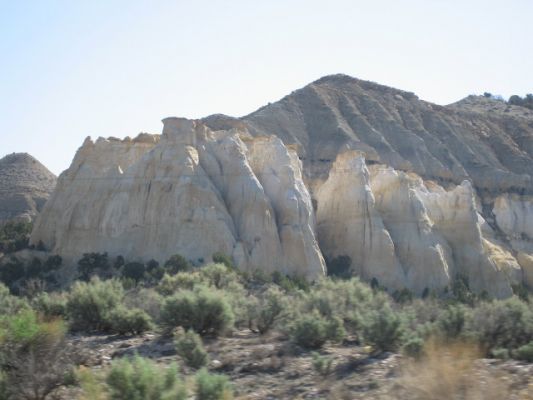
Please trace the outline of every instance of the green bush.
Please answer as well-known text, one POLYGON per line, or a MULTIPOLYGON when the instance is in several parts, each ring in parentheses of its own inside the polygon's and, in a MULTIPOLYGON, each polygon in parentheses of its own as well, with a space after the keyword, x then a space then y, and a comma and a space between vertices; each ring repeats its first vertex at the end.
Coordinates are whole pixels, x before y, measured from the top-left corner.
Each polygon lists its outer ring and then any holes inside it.
POLYGON ((8 286, 10 286, 14 283, 20 279, 24 278, 26 273, 24 264, 17 258, 13 256, 11 256, 8 261, 1 267, 0 272, 0 280, 8 286))
POLYGON ((533 341, 531 341, 531 342, 525 345, 521 346, 513 352, 514 357, 517 359, 529 362, 533 362, 533 341))
POLYGON ((192 267, 190 263, 182 256, 178 254, 175 254, 168 259, 165 263, 163 268, 170 274, 175 274, 179 272, 184 272, 189 271, 192 267))
POLYGON ((196 375, 196 400, 231 400, 233 397, 233 393, 228 379, 226 376, 218 374, 211 374, 204 369, 201 369, 196 375))
POLYGON ((459 304, 455 305, 451 304, 446 309, 437 319, 437 327, 441 335, 445 339, 456 339, 463 333, 465 326, 470 314, 465 306, 459 304))
POLYGON ((188 397, 185 388, 178 375, 178 371, 176 366, 171 366, 168 368, 158 366, 153 362, 147 359, 136 356, 132 359, 125 358, 113 362, 106 379, 109 390, 110 400, 184 400, 188 397))
POLYGON ((124 296, 124 292, 121 283, 115 280, 102 281, 96 278, 87 283, 83 282, 76 282, 71 289, 67 298, 67 313, 72 329, 84 331, 109 331, 111 328, 111 321, 110 317, 111 313, 121 302, 124 296))
POLYGON ((423 352, 425 342, 421 337, 414 335, 405 340, 405 342, 402 347, 402 352, 408 356, 415 358, 419 358, 423 352))
POLYGON ((352 261, 350 257, 346 255, 342 255, 327 261, 327 268, 328 276, 339 277, 337 278, 348 279, 352 276, 351 267, 352 261))
POLYGON ((84 253, 82 258, 78 262, 78 271, 82 279, 87 280, 94 274, 101 274, 106 272, 109 270, 110 266, 107 253, 84 253))
POLYGON ((528 343, 533 340, 533 310, 529 308, 527 304, 515 297, 505 300, 482 303, 473 310, 472 317, 467 322, 467 334, 473 338, 479 341, 489 354, 492 349, 499 348, 504 348, 510 350, 516 349, 528 343))
POLYGON ((317 352, 312 352, 312 363, 315 370, 316 371, 320 374, 324 376, 329 375, 332 369, 333 359, 332 357, 323 356, 321 355, 317 352))
POLYGON ((177 327, 182 327, 187 330, 192 329, 201 335, 218 335, 223 333, 233 326, 234 316, 231 308, 227 300, 221 293, 212 291, 204 287, 201 287, 194 291, 182 291, 166 299, 163 304, 161 312, 161 323, 168 333, 177 327))
POLYGON ((67 298, 62 294, 54 293, 50 294, 46 293, 42 293, 34 299, 32 305, 34 309, 47 318, 65 317, 67 313, 67 298))
POLYGON ((342 321, 338 318, 327 319, 315 311, 314 313, 298 316, 290 328, 290 335, 293 342, 305 348, 312 349, 317 349, 323 346, 328 340, 338 342, 344 338, 345 333, 342 321))
POLYGON ((158 284, 156 289, 161 295, 165 296, 169 296, 173 294, 179 290, 193 290, 194 288, 202 283, 202 278, 198 273, 184 272, 178 272, 177 274, 171 275, 165 274, 158 284))
POLYGON ((177 353, 185 362, 190 367, 197 369, 206 366, 209 361, 208 355, 203 345, 202 340, 198 334, 193 331, 188 331, 186 332, 182 332, 177 335, 175 342, 177 353))
POLYGON ((226 266, 226 267, 230 269, 234 269, 236 267, 235 266, 231 257, 223 253, 219 252, 212 254, 212 259, 215 264, 222 264, 226 266))
POLYGON ((28 247, 29 237, 32 230, 32 224, 28 222, 20 222, 10 221, 0 225, 0 253, 9 253, 18 251, 28 247))
POLYGON ((238 276, 234 270, 230 269, 224 264, 209 264, 200 268, 199 273, 201 278, 205 283, 218 289, 227 288, 230 284, 234 282, 238 282, 238 276))
POLYGON ((122 276, 125 278, 134 280, 137 283, 144 277, 146 269, 144 264, 139 262, 130 262, 123 265, 122 276))
POLYGON ((139 335, 154 328, 150 316, 145 311, 138 309, 127 309, 121 306, 120 306, 111 311, 110 315, 111 327, 111 331, 118 334, 123 335, 129 334, 134 335, 139 335))
POLYGON ((366 342, 370 344, 378 351, 393 351, 397 349, 401 341, 402 336, 404 332, 401 316, 396 313, 389 306, 385 306, 380 309, 370 311, 365 317, 363 323, 363 336, 366 342))
POLYGON ((25 300, 15 296, 11 295, 10 291, 7 286, 0 282, 0 316, 6 316, 14 314, 20 311, 21 309, 28 308, 28 305, 25 300))
POLYGON ((255 319, 257 328, 261 334, 268 332, 275 324, 280 319, 286 314, 288 307, 288 301, 284 294, 276 287, 271 287, 261 295, 255 310, 256 315, 255 319))

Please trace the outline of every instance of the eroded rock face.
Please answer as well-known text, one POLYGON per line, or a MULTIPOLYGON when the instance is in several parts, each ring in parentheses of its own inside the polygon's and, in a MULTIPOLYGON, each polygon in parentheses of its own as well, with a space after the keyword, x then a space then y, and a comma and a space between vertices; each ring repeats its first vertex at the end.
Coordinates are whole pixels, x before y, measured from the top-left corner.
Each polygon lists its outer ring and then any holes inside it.
POLYGON ((512 294, 511 284, 522 282, 522 270, 513 256, 495 243, 483 237, 472 186, 467 181, 448 191, 433 183, 426 183, 418 176, 397 171, 389 167, 374 165, 368 170, 361 153, 351 151, 340 154, 334 164, 328 178, 318 191, 317 232, 322 251, 328 258, 346 254, 351 258, 353 271, 368 280, 375 278, 384 286, 393 289, 406 286, 420 295, 426 288, 438 291, 451 284, 456 276, 466 276, 472 289, 479 292, 485 290, 494 297, 506 297, 512 294))
POLYGON ((162 136, 142 136, 125 141, 98 139, 94 144, 89 138, 79 150, 70 168, 60 176, 57 188, 37 222, 30 241, 34 243, 41 241, 53 252, 75 261, 83 252, 106 251, 112 256, 123 255, 126 259, 157 260, 162 262, 178 252, 193 261, 208 260, 215 251, 232 255, 241 269, 262 269, 270 273, 276 270, 315 279, 324 274, 324 262, 314 237, 312 208, 309 194, 302 181, 298 165, 280 140, 275 138, 249 140, 245 143, 236 131, 212 132, 203 124, 186 119, 170 118, 165 120, 162 136), (266 144, 257 151, 258 141, 266 144))

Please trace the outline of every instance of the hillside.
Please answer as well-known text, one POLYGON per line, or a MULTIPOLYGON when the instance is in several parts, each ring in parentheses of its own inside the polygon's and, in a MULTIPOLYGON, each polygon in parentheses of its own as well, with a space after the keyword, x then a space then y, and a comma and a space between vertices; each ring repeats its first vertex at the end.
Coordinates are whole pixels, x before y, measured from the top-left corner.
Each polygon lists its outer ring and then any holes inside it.
POLYGON ((0 159, 0 222, 12 219, 19 219, 30 220, 34 218, 41 209, 55 187, 56 181, 56 177, 48 169, 32 156, 26 153, 13 153, 0 159))

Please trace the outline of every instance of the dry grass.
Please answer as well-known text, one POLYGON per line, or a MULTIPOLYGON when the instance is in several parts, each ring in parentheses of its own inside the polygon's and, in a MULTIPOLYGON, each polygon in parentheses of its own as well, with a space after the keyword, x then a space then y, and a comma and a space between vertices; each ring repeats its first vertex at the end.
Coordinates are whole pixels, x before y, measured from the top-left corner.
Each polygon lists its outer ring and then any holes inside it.
POLYGON ((462 342, 450 343, 444 343, 431 339, 425 348, 423 357, 418 360, 406 362, 402 369, 398 384, 394 389, 395 393, 394 398, 414 400, 450 400, 454 399, 467 400, 499 400, 506 399, 529 400, 533 398, 528 389, 523 393, 511 395, 510 378, 501 372, 497 374, 479 367, 476 361, 480 359, 482 354, 479 348, 474 344, 462 342))

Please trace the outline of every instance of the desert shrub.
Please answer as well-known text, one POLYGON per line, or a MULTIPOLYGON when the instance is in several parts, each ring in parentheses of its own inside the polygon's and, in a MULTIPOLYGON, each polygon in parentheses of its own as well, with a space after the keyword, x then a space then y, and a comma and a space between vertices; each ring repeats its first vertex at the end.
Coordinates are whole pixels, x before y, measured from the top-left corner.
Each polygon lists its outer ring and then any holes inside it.
POLYGON ((159 321, 161 307, 163 300, 161 296, 152 288, 134 288, 134 289, 127 291, 123 300, 123 304, 126 308, 131 309, 137 308, 147 313, 153 321, 159 321))
POLYGON ((471 290, 469 285, 469 281, 467 277, 462 275, 457 275, 452 283, 452 292, 454 300, 459 302, 465 304, 473 305, 475 302, 477 297, 471 290))
POLYGON ((412 291, 407 288, 402 288, 404 289, 397 290, 393 292, 392 297, 396 302, 402 304, 410 302, 414 299, 414 295, 412 291))
POLYGON ((472 317, 468 321, 466 329, 469 336, 479 341, 487 352, 495 348, 504 348, 512 350, 528 343, 533 340, 533 311, 529 309, 527 304, 521 301, 518 298, 514 297, 509 299, 501 301, 486 302, 481 304, 474 309, 472 317))
POLYGON ((231 257, 223 253, 219 252, 212 254, 212 259, 215 264, 222 264, 226 266, 226 267, 230 269, 234 269, 236 267, 235 266, 231 257))
POLYGON ((309 291, 310 287, 309 282, 304 278, 297 276, 290 276, 283 274, 279 271, 275 271, 272 275, 270 279, 267 278, 264 283, 272 282, 279 286, 287 292, 292 292, 298 290, 309 291))
POLYGON ((285 295, 276 287, 269 287, 259 298, 258 304, 255 305, 255 320, 257 328, 261 334, 268 332, 275 324, 280 319, 287 313, 288 307, 288 301, 285 295))
POLYGON ((219 374, 210 374, 207 370, 203 369, 196 374, 196 400, 231 400, 233 397, 233 392, 231 386, 227 377, 219 374))
POLYGON ((82 257, 78 262, 78 271, 81 278, 85 280, 89 280, 92 275, 96 273, 100 274, 104 273, 109 270, 110 266, 107 253, 84 253, 82 257))
POLYGON ((177 274, 171 275, 165 274, 158 284, 156 289, 161 295, 165 296, 169 296, 173 294, 179 290, 193 290, 196 286, 201 284, 202 280, 201 276, 197 273, 185 272, 178 272, 177 274))
POLYGON ((238 282, 238 276, 234 270, 230 269, 224 264, 208 264, 208 265, 201 267, 199 271, 201 278, 205 283, 218 289, 226 288, 233 282, 238 282))
POLYGON ((402 352, 408 356, 415 358, 420 358, 423 352, 425 342, 421 337, 416 335, 413 335, 407 338, 406 338, 402 347, 402 352))
POLYGON ((126 262, 125 263, 125 258, 121 255, 120 255, 116 257, 115 260, 113 264, 113 268, 118 270, 119 269, 124 266, 126 262))
POLYGON ((0 316, 6 316, 11 315, 16 313, 22 309, 27 308, 28 306, 25 300, 15 296, 13 296, 7 286, 0 282, 0 316))
POLYGON ((148 314, 144 311, 139 309, 127 309, 121 306, 119 306, 112 310, 110 314, 111 331, 118 334, 123 335, 129 334, 134 335, 139 335, 153 328, 152 320, 148 314))
POLYGON ((533 362, 533 341, 532 341, 527 344, 522 346, 521 346, 514 351, 513 350, 513 355, 516 359, 525 361, 529 362, 533 362))
POLYGON ((467 320, 469 317, 469 310, 464 306, 460 304, 450 304, 443 313, 440 314, 437 320, 437 328, 439 332, 444 339, 456 339, 463 333, 467 320))
POLYGON ((55 320, 48 322, 41 322, 33 310, 28 309, 8 317, 3 317, 0 321, 0 370, 4 372, 3 383, 6 398, 13 399, 41 400, 49 398, 61 386, 65 384, 65 377, 72 369, 74 364, 78 362, 77 352, 74 347, 67 345, 65 338, 65 329, 63 321, 55 320))
POLYGON ((175 345, 178 354, 185 362, 188 366, 197 369, 206 366, 209 361, 208 355, 203 345, 201 337, 193 331, 189 331, 185 332, 181 332, 176 336, 175 345))
POLYGON ((192 267, 188 260, 178 254, 172 256, 165 262, 164 267, 165 271, 171 274, 175 274, 179 272, 184 272, 189 271, 192 267))
POLYGON ((179 377, 177 367, 173 366, 166 368, 158 366, 152 361, 135 355, 132 360, 126 358, 113 362, 110 370, 106 378, 106 382, 109 389, 110 400, 171 400, 185 400, 187 396, 185 388, 179 377))
POLYGON ((54 271, 60 268, 62 264, 63 261, 61 256, 57 255, 53 255, 48 257, 44 263, 43 268, 45 272, 49 272, 54 271))
POLYGON ((124 278, 131 279, 138 283, 144 276, 146 269, 144 264, 139 262, 130 262, 123 265, 122 275, 124 278))
POLYGON ((28 247, 29 238, 32 228, 32 223, 20 221, 21 222, 14 221, 10 221, 0 225, 0 253, 9 253, 18 251, 28 247))
POLYGON ((17 257, 11 256, 7 262, 0 268, 0 280, 8 286, 10 286, 14 283, 20 279, 24 278, 26 273, 24 264, 17 257))
POLYGON ((334 358, 320 355, 318 352, 311 352, 312 360, 312 364, 315 370, 320 374, 324 376, 329 375, 331 372, 333 363, 333 359, 334 358))
POLYGON ((363 336, 366 342, 370 344, 378 351, 393 351, 397 349, 401 341, 404 330, 401 317, 398 313, 395 313, 389 306, 385 306, 378 310, 372 310, 365 316, 363 324, 363 336))
POLYGON ((194 291, 182 291, 166 299, 163 304, 161 312, 161 325, 168 331, 180 326, 187 330, 192 329, 201 335, 218 335, 223 333, 233 326, 234 316, 231 308, 224 295, 218 292, 213 292, 203 286, 194 291))
POLYGON ((67 314, 73 330, 88 331, 94 330, 99 331, 109 331, 111 328, 110 314, 122 301, 124 294, 121 284, 115 280, 102 281, 96 278, 87 283, 83 282, 76 282, 71 289, 67 298, 67 314))
POLYGON ((298 316, 293 323, 290 329, 290 335, 293 342, 305 348, 313 349, 317 349, 323 346, 328 340, 336 342, 340 341, 344 338, 345 333, 342 321, 338 318, 327 319, 315 311, 314 313, 298 316))
POLYGON ((32 307, 38 312, 47 318, 52 318, 65 317, 67 313, 67 309, 66 305, 67 303, 67 299, 65 295, 56 293, 49 294, 45 292, 35 298, 32 303, 32 307))
POLYGON ((342 255, 327 261, 327 268, 328 276, 336 277, 344 279, 348 279, 352 276, 351 267, 352 261, 350 257, 346 255, 342 255))

